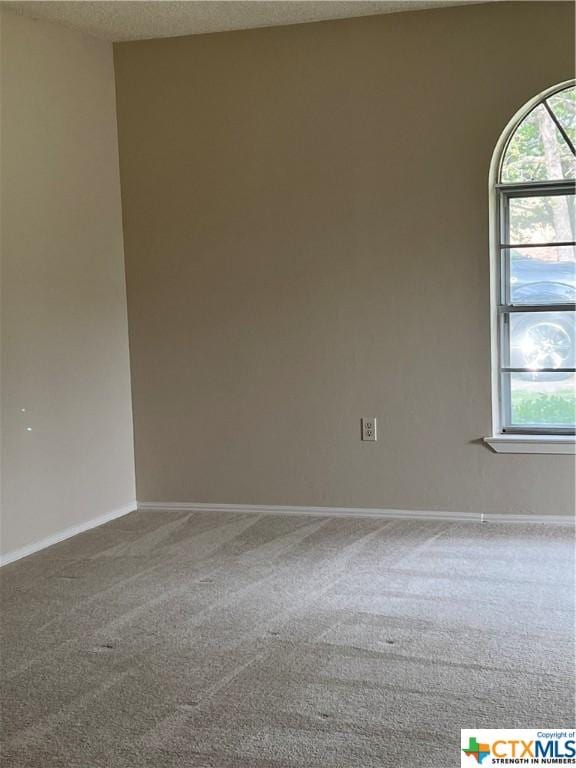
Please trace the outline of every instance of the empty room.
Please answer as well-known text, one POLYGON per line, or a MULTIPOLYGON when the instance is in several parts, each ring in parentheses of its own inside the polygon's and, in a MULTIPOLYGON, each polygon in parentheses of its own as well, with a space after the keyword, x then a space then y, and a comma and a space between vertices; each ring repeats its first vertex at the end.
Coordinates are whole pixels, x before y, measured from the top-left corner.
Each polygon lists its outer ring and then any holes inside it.
POLYGON ((557 0, 276 0, 32 0, 0 3, 1 383, 0 646, 0 765, 4 768, 445 768, 506 765, 575 765, 576 141, 575 4, 557 0))

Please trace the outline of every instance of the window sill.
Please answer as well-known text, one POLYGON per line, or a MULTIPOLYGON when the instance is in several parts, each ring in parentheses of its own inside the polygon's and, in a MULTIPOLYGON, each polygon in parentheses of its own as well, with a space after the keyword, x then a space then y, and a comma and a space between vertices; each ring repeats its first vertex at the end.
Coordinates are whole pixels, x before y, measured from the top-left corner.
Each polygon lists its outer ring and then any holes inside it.
POLYGON ((485 437, 484 441, 497 453, 523 453, 546 454, 565 454, 572 455, 576 454, 576 437, 572 435, 531 435, 509 434, 501 434, 493 437, 485 437))

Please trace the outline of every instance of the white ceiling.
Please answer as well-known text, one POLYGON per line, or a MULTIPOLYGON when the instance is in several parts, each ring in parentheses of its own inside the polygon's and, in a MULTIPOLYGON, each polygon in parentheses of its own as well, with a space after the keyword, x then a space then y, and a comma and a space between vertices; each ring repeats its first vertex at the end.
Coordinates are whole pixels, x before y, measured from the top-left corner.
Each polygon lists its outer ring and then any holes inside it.
POLYGON ((260 27, 283 25, 432 8, 481 2, 486 0, 368 0, 164 0, 26 0, 18 2, 4 0, 1 5, 26 15, 58 22, 81 29, 95 36, 112 41, 144 39, 206 33, 260 27))

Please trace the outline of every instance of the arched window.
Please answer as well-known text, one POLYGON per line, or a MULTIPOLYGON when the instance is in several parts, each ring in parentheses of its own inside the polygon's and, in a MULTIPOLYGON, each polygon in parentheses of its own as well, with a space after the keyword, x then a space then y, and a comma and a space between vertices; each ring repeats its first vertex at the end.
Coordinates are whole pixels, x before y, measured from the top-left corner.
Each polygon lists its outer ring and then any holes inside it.
POLYGON ((573 452, 576 415, 576 206, 575 188, 576 168, 576 84, 571 80, 549 89, 525 106, 508 125, 497 146, 491 168, 492 319, 494 436, 487 441, 498 451, 573 452))

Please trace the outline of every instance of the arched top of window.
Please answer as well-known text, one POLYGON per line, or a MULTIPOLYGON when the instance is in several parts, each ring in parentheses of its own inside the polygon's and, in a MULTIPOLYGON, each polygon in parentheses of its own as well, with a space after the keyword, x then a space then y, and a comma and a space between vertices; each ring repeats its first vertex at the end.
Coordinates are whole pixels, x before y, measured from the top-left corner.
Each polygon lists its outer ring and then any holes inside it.
POLYGON ((576 86, 572 84, 564 84, 548 91, 529 107, 526 113, 512 132, 506 144, 500 165, 499 182, 505 184, 514 184, 536 182, 571 180, 576 178, 576 86))

